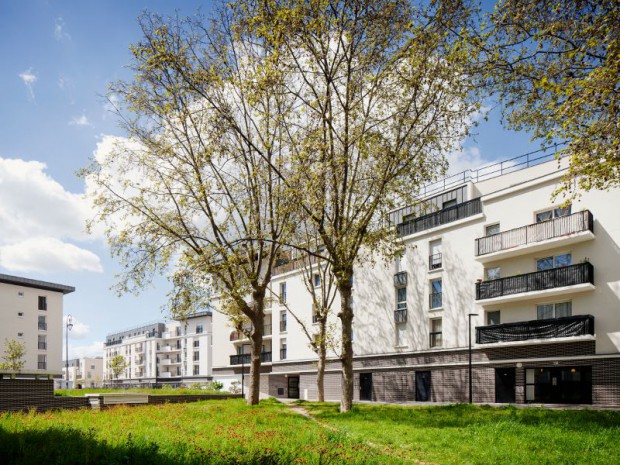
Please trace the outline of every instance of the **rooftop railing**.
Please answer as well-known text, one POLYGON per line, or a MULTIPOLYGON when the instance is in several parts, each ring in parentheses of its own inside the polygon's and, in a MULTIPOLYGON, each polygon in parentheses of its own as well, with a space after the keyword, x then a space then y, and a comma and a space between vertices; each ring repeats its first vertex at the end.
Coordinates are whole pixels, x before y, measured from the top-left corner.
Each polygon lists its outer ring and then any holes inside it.
POLYGON ((482 210, 480 198, 476 198, 444 209, 405 221, 397 225, 397 234, 401 237, 405 236, 446 224, 471 216, 481 213, 482 210))
POLYGON ((496 234, 476 239, 476 256, 480 256, 524 245, 543 241, 585 231, 593 231, 593 216, 590 211, 586 210, 574 214, 524 226, 496 234))

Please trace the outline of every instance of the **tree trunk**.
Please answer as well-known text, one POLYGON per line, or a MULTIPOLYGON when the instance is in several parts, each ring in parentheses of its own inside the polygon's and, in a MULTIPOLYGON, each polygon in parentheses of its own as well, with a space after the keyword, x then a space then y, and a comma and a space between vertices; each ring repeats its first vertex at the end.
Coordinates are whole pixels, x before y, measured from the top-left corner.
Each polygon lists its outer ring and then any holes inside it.
POLYGON ((251 349, 250 384, 246 399, 247 405, 256 405, 259 403, 260 387, 260 379, 261 357, 263 341, 263 332, 264 316, 261 311, 260 313, 252 318, 253 330, 250 338, 251 342, 251 349))
POLYGON ((326 339, 326 321, 322 318, 320 322, 319 343, 317 350, 318 359, 317 372, 317 384, 318 402, 325 402, 324 389, 324 375, 325 371, 326 349, 327 344, 326 339))
POLYGON ((350 280, 345 278, 338 284, 338 288, 341 299, 341 310, 338 316, 341 320, 342 334, 342 348, 341 352, 342 374, 342 390, 340 408, 340 412, 347 412, 351 410, 353 399, 353 359, 352 332, 353 312, 351 306, 351 302, 352 286, 350 280))

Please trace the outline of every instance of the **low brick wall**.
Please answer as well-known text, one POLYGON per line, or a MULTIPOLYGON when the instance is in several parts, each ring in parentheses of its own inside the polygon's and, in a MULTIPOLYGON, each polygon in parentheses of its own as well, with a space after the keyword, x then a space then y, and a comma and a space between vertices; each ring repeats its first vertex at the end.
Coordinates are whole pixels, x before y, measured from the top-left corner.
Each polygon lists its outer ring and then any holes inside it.
POLYGON ((53 380, 13 379, 0 379, 0 411, 23 411, 35 409, 39 411, 43 411, 59 409, 74 409, 90 407, 90 403, 87 398, 77 397, 72 397, 54 396, 54 387, 53 380))

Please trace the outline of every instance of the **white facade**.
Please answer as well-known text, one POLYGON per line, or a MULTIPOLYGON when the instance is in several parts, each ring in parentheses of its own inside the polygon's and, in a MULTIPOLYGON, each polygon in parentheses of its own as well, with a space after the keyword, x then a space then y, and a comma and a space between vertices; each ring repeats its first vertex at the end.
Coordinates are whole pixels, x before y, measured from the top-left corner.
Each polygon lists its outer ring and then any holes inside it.
POLYGON ((116 356, 122 356, 126 365, 124 372, 118 377, 118 381, 126 384, 181 383, 204 382, 210 380, 212 363, 211 336, 211 312, 203 312, 190 316, 184 321, 174 321, 167 323, 155 323, 108 335, 104 349, 104 380, 109 381, 117 381, 109 362, 116 356))
MULTIPOLYGON (((103 362, 103 357, 82 357, 84 358, 71 359, 68 363, 68 377, 69 387, 74 388, 94 388, 102 386, 104 377, 103 362)), ((63 379, 67 380, 67 370, 66 366, 63 366, 63 379)))
POLYGON ((24 359, 25 363, 22 373, 34 375, 44 374, 58 377, 62 375, 63 296, 74 291, 73 287, 8 275, 0 274, 0 359, 3 355, 5 340, 13 340, 25 343, 26 351, 24 359))
MULTIPOLYGON (((367 265, 355 268, 353 296, 356 397, 371 399, 466 401, 469 336, 472 340, 474 372, 478 401, 490 402, 513 397, 515 402, 552 401, 577 403, 620 404, 620 217, 616 205, 620 204, 620 190, 586 192, 568 208, 562 209, 562 199, 551 200, 565 169, 565 162, 522 159, 459 175, 430 187, 431 212, 417 212, 408 207, 390 215, 406 248, 402 258, 389 264, 378 258, 375 266, 367 265), (507 376, 509 392, 505 398, 499 377, 507 376)), ((271 352, 260 391, 265 395, 286 396, 292 377, 299 386, 288 391, 288 396, 313 399, 316 358, 305 335, 284 306, 274 303, 267 316, 275 323, 273 333, 265 338, 265 351, 271 352), (287 312, 286 331, 278 331, 282 312, 287 312)), ((240 379, 239 342, 224 315, 214 312, 214 378, 223 380, 240 379)), ((288 307, 312 328, 312 304, 298 269, 280 273, 276 267, 272 288, 277 295, 285 282, 288 307)), ((333 352, 326 380, 326 397, 336 401, 339 394, 339 364, 333 352)), ((338 298, 333 305, 337 314, 338 298)))

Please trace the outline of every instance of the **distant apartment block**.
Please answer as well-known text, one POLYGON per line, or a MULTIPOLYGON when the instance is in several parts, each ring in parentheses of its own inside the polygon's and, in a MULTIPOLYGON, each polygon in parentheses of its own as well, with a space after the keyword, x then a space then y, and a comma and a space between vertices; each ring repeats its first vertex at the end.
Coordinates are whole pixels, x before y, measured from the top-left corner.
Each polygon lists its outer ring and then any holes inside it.
POLYGON ((62 375, 63 301, 64 295, 74 292, 74 287, 10 275, 0 274, 0 353, 4 348, 4 341, 13 340, 25 343, 26 351, 24 360, 25 364, 22 374, 31 376, 46 375, 58 378, 62 375))
MULTIPOLYGON (((353 282, 354 325, 353 332, 355 400, 372 401, 467 402, 471 367, 472 401, 483 403, 569 403, 620 406, 620 189, 585 192, 577 201, 564 206, 562 198, 551 199, 566 169, 566 161, 526 156, 453 176, 427 187, 422 193, 425 203, 393 211, 389 218, 405 248, 404 254, 388 266, 378 259, 374 266, 366 264, 356 267, 353 282)), ((314 332, 312 300, 300 275, 301 262, 292 255, 276 266, 270 292, 274 297, 267 305, 262 355, 263 366, 261 395, 316 400, 316 356, 291 311, 314 332)), ((223 313, 213 313, 213 374, 215 379, 230 382, 249 372, 250 341, 236 330, 223 313)), ((338 401, 341 393, 341 367, 335 351, 330 351, 325 378, 326 399, 338 401)), ((335 310, 330 320, 340 330, 335 310)))
MULTIPOLYGON (((93 388, 102 387, 104 378, 103 361, 103 357, 95 357, 93 358, 87 357, 71 359, 68 362, 68 370, 69 375, 68 380, 70 388, 93 388)), ((63 379, 67 381, 66 367, 63 366, 63 379)))
POLYGON ((206 311, 191 315, 184 321, 177 320, 167 323, 153 323, 107 335, 104 350, 104 380, 106 384, 120 383, 125 385, 184 384, 210 381, 212 376, 211 319, 211 312, 206 311), (111 367, 112 360, 121 355, 126 366, 117 378, 111 367))

